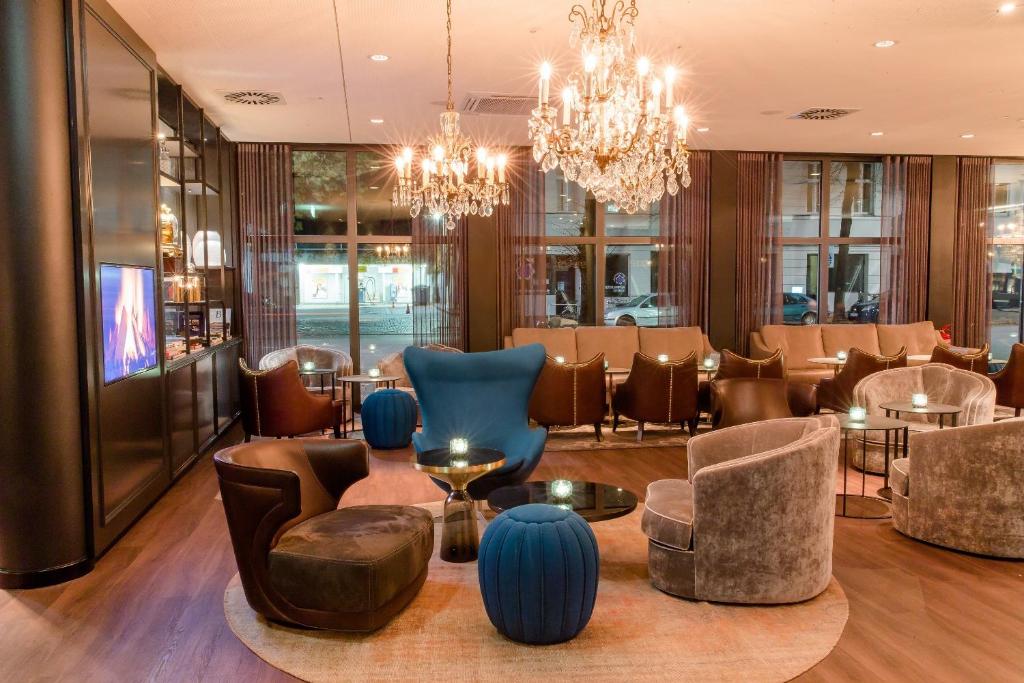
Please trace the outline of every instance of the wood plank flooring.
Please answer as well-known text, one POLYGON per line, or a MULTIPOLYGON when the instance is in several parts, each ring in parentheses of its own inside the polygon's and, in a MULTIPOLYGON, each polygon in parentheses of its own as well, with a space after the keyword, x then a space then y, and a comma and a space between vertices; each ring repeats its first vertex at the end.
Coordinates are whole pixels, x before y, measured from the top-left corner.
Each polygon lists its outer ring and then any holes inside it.
MULTIPOLYGON (((209 453, 98 563, 92 574, 64 585, 31 591, 0 592, 0 681, 272 681, 293 680, 252 655, 229 631, 222 612, 223 589, 236 570, 209 453)), ((915 542, 896 533, 889 522, 836 519, 834 572, 850 600, 850 620, 836 650, 798 681, 1024 681, 1024 563, 969 556, 915 542)), ((533 478, 586 478, 622 486, 642 495, 650 480, 685 476, 685 452, 679 448, 548 453, 533 478)), ((371 476, 350 489, 342 503, 418 503, 442 498, 438 489, 407 465, 407 452, 371 459, 371 476)), ((218 447, 241 439, 236 429, 218 447)))

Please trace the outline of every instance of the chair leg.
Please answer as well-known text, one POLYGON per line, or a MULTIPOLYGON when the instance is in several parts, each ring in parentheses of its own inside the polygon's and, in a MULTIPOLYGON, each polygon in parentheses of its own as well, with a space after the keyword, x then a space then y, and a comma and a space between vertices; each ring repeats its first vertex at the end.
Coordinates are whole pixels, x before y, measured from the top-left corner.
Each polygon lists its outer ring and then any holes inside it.
POLYGON ((617 432, 618 425, 619 421, 619 416, 617 412, 613 412, 613 433, 617 432))
POLYGON ((1015 409, 1015 417, 1020 417, 1022 409, 1018 407, 1018 408, 1015 409))
POLYGON ((599 422, 594 423, 594 428, 597 442, 602 442, 602 424, 603 423, 599 422))
POLYGON ((244 437, 244 441, 245 443, 249 443, 251 441, 252 435, 248 433, 245 433, 244 437))
POLYGON ((644 421, 638 421, 637 434, 637 442, 641 442, 643 440, 644 428, 644 421))
POLYGON ((699 420, 699 416, 692 418, 688 421, 688 425, 690 436, 696 436, 699 420))
POLYGON ((335 439, 341 439, 342 437, 340 425, 334 425, 333 430, 335 439))

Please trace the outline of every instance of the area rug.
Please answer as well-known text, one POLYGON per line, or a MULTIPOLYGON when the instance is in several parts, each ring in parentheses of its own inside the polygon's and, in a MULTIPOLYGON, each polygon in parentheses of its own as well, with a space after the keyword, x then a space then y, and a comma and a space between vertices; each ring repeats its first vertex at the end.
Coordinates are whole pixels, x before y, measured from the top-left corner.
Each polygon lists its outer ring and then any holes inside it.
POLYGON ((672 447, 685 446, 689 438, 688 433, 677 426, 669 425, 649 425, 645 427, 643 441, 637 441, 637 426, 634 422, 620 426, 615 433, 607 424, 602 431, 602 441, 598 442, 592 426, 550 428, 545 448, 546 451, 573 451, 603 449, 622 449, 672 447))
POLYGON ((649 585, 646 565, 647 543, 639 528, 641 510, 624 518, 593 524, 601 555, 599 590, 593 616, 585 630, 574 640, 553 646, 525 646, 500 636, 486 617, 478 587, 476 563, 454 564, 442 562, 435 551, 424 588, 403 613, 377 633, 358 635, 295 629, 267 622, 248 607, 237 574, 225 589, 224 608, 228 624, 237 637, 258 656, 279 669, 305 681, 467 681, 584 680, 588 683, 607 681, 786 681, 813 667, 835 647, 847 621, 849 608, 844 592, 834 578, 823 594, 802 604, 773 607, 730 606, 686 601, 663 594, 649 585))

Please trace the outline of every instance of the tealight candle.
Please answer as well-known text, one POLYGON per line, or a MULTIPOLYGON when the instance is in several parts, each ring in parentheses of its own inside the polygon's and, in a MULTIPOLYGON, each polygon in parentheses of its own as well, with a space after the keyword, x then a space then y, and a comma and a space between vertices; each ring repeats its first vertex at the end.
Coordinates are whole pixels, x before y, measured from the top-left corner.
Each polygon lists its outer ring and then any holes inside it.
POLYGON ((670 357, 666 354, 660 354, 657 356, 657 360, 662 363, 668 362, 669 358, 670 357))
POLYGON ((468 439, 458 437, 450 440, 449 448, 449 452, 454 455, 465 455, 468 451, 468 439))
POLYGON ((861 422, 865 421, 866 417, 866 408, 857 406, 849 408, 849 417, 851 421, 857 422, 861 422))
POLYGON ((551 492, 554 497, 559 498, 565 498, 571 496, 573 492, 573 485, 571 481, 559 479, 552 482, 551 487, 551 492))
POLYGON ((714 359, 709 356, 704 358, 703 363, 704 368, 710 370, 714 368, 715 363, 714 359))
POLYGON ((313 370, 315 367, 315 363, 311 361, 307 361, 303 363, 303 369, 309 371, 313 370))
POLYGON ((555 361, 560 364, 564 364, 565 362, 565 358, 560 355, 555 357, 555 361))
POLYGON ((928 403, 928 395, 924 393, 916 393, 911 396, 911 403, 914 408, 923 408, 927 407, 928 403))
POLYGON ((372 378, 376 378, 380 377, 381 373, 379 368, 374 367, 368 370, 368 376, 372 378))
POLYGON ((845 361, 847 359, 848 355, 846 351, 837 351, 836 358, 841 361, 845 361))
POLYGON ((604 369, 607 370, 608 370, 609 366, 609 364, 607 360, 605 360, 604 363, 604 369))

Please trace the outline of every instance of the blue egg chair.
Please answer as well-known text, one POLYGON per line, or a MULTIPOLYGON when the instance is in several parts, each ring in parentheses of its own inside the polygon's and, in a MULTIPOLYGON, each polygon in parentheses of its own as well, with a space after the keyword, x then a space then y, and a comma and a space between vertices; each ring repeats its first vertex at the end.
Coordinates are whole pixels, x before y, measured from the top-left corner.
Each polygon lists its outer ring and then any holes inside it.
MULTIPOLYGON (((546 440, 546 430, 529 428, 527 412, 530 397, 545 361, 545 349, 539 343, 512 349, 479 353, 456 354, 411 347, 405 348, 404 359, 406 369, 420 405, 423 432, 413 434, 412 441, 417 452, 448 447, 450 440, 456 437, 467 438, 471 447, 496 448, 505 454, 505 465, 472 482, 467 489, 474 499, 483 500, 495 489, 524 482, 539 463, 546 440)), ((437 485, 448 492, 448 485, 435 479, 437 485)))

